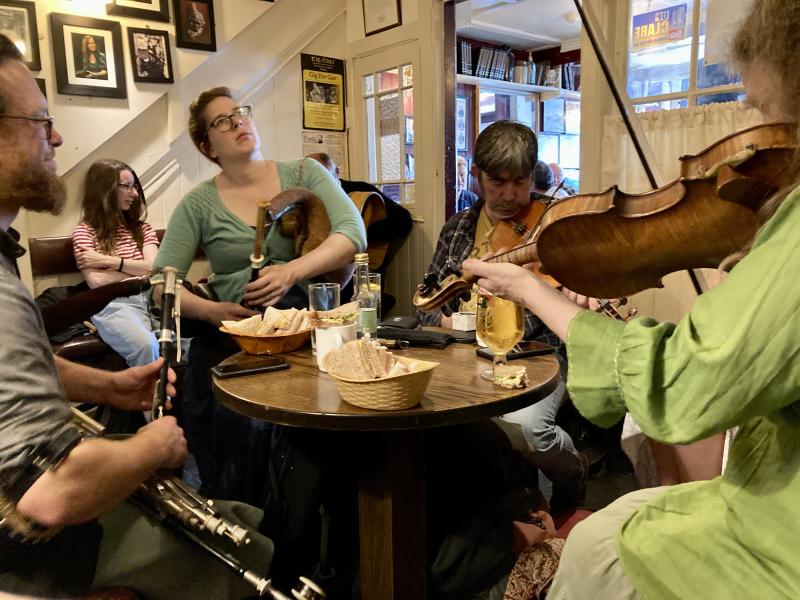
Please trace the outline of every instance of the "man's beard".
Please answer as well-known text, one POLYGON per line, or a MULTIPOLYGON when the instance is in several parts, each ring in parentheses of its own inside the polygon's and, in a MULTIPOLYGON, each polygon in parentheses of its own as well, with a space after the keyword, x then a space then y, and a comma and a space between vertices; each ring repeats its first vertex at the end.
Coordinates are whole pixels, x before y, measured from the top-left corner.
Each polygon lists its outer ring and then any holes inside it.
POLYGON ((66 187, 61 178, 42 168, 35 171, 26 171, 20 174, 4 174, 0 169, 0 209, 7 211, 15 211, 22 208, 36 212, 48 212, 54 215, 60 214, 66 202, 66 187))

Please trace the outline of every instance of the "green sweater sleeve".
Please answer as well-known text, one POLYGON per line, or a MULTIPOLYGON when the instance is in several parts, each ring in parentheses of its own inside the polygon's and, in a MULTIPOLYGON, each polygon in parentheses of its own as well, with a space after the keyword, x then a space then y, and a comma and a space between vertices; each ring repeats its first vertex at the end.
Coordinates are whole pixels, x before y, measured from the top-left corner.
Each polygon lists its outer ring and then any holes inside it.
POLYGON ((689 314, 677 324, 663 323, 644 317, 625 324, 586 311, 578 315, 570 325, 567 336, 569 367, 568 389, 575 405, 586 417, 600 425, 609 426, 623 416, 627 408, 647 436, 668 443, 688 443, 739 424, 755 416, 768 415, 798 400, 794 392, 800 385, 800 370, 795 359, 800 355, 800 295, 796 294, 794 276, 800 269, 800 192, 794 191, 760 233, 751 251, 718 287, 700 296, 689 314))
POLYGON ((154 263, 154 270, 160 271, 164 266, 171 266, 177 269, 179 278, 184 279, 193 261, 200 243, 200 233, 201 227, 199 221, 200 216, 191 207, 191 199, 194 192, 190 192, 177 206, 171 217, 154 263))
POLYGON ((302 173, 301 186, 310 190, 321 199, 325 206, 331 223, 331 233, 341 233, 351 240, 356 248, 356 252, 362 252, 366 250, 367 244, 366 233, 362 218, 355 205, 332 175, 315 160, 307 158, 302 160, 302 173))

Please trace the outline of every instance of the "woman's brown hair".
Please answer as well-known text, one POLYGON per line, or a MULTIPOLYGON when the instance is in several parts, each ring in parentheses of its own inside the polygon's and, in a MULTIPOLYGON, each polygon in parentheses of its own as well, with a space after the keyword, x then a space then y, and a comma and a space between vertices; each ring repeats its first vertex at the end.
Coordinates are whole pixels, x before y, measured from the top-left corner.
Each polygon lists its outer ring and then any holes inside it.
POLYGON ((209 125, 206 121, 204 114, 205 109, 211 102, 217 98, 224 97, 234 99, 232 91, 228 87, 220 86, 202 92, 189 106, 189 111, 188 132, 196 148, 205 156, 214 163, 219 164, 218 159, 214 158, 209 155, 208 138, 208 129, 209 125))
POLYGON ((133 169, 121 161, 110 159, 105 159, 94 162, 89 169, 85 179, 82 205, 83 221, 95 230, 99 251, 106 254, 113 254, 118 225, 123 224, 130 232, 140 252, 143 247, 143 235, 142 226, 146 218, 146 206, 143 190, 138 177, 133 169), (123 171, 130 171, 139 196, 125 212, 119 209, 118 197, 119 175, 123 171))
MULTIPOLYGON (((770 97, 778 112, 795 124, 800 123, 800 74, 797 67, 797 50, 800 46, 800 3, 795 0, 755 0, 747 16, 742 22, 732 41, 732 54, 734 62, 741 68, 750 66, 761 69, 765 68, 771 70, 776 82, 780 82, 780 88, 773 91, 770 97)), ((797 148, 786 169, 784 177, 788 184, 768 199, 759 210, 757 217, 760 224, 766 223, 775 213, 781 204, 800 182, 800 137, 797 148)), ((728 270, 748 252, 752 245, 752 239, 744 249, 725 260, 721 268, 728 270)))

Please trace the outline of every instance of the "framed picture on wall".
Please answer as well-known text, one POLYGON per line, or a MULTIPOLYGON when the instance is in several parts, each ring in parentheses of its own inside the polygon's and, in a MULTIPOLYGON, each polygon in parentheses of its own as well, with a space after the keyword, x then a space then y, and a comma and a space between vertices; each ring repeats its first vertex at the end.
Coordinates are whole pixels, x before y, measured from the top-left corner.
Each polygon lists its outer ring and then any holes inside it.
POLYGON ((209 51, 216 51, 215 23, 214 18, 213 0, 173 0, 173 12, 175 20, 175 29, 176 43, 177 47, 209 51))
POLYGON ((44 78, 35 78, 36 83, 46 100, 47 99, 46 82, 44 78))
POLYGON ((467 147, 467 97, 456 97, 455 120, 455 131, 456 151, 466 151, 467 147))
POLYGON ((22 54, 26 66, 33 71, 37 71, 41 69, 40 53, 39 48, 35 3, 15 0, 0 0, 0 32, 8 37, 18 48, 22 54))
POLYGON ((127 28, 132 71, 134 81, 149 83, 174 83, 174 78, 170 53, 169 36, 168 31, 134 28, 127 28))
POLYGON ((122 45, 121 26, 118 22, 58 13, 51 13, 50 18, 52 34, 52 40, 58 92, 62 94, 119 98, 126 98, 126 84, 122 45))
POLYGON ((106 14, 116 16, 122 16, 142 19, 154 21, 168 22, 170 21, 168 0, 113 0, 106 5, 106 14))
POLYGON ((363 14, 365 30, 365 35, 367 36, 375 34, 397 26, 401 25, 401 17, 400 0, 362 0, 363 14))

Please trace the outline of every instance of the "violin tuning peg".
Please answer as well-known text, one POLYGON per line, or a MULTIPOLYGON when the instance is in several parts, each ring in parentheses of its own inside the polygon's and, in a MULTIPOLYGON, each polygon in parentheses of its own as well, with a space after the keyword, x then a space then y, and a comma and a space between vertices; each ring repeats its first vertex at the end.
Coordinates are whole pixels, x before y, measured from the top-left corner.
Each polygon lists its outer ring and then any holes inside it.
POLYGON ((449 270, 448 271, 460 277, 461 275, 460 266, 456 263, 450 258, 448 258, 445 263, 445 267, 449 270))
POLYGON ((439 290, 439 285, 437 277, 434 273, 426 273, 423 279, 423 285, 427 287, 428 289, 433 290, 439 290))

